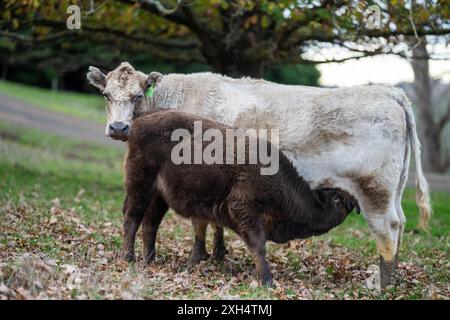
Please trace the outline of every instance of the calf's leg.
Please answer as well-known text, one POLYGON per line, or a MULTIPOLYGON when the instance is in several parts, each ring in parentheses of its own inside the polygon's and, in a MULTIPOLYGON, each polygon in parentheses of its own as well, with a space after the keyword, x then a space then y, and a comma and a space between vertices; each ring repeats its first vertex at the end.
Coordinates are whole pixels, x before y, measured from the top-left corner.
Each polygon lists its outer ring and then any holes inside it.
POLYGON ((192 267, 198 264, 199 262, 208 258, 208 254, 206 250, 206 242, 205 244, 206 236, 206 230, 208 225, 208 221, 200 218, 193 217, 191 220, 194 230, 194 237, 195 235, 194 245, 190 256, 188 262, 188 267, 192 267))
POLYGON ((255 263, 257 276, 264 286, 273 286, 273 281, 269 266, 265 258, 266 251, 265 247, 266 237, 263 224, 260 218, 261 214, 255 214, 259 210, 252 205, 252 199, 248 194, 247 190, 252 190, 245 179, 242 179, 237 182, 228 197, 228 209, 229 215, 235 226, 235 230, 242 238, 252 253, 255 263))
POLYGON ((146 211, 144 216, 142 230, 143 228, 143 253, 144 263, 148 264, 149 263, 154 260, 155 254, 155 243, 158 229, 162 219, 167 211, 168 207, 166 203, 159 193, 156 193, 150 201, 150 204, 146 211))
POLYGON ((266 251, 265 246, 265 235, 261 224, 259 223, 253 227, 243 232, 243 238, 253 255, 255 263, 257 275, 262 284, 268 286, 273 286, 273 282, 272 277, 269 266, 265 258, 266 251))
MULTIPOLYGON (((192 267, 199 263, 199 262, 208 258, 208 254, 206 250, 206 234, 208 223, 207 221, 197 218, 192 218, 192 224, 194 229, 194 233, 195 237, 193 249, 190 256, 188 264, 192 267)), ((217 261, 222 261, 227 251, 225 247, 224 238, 224 229, 219 226, 215 226, 213 249, 212 258, 217 261)))
POLYGON ((221 262, 219 261, 223 261, 224 257, 227 252, 225 245, 224 238, 224 231, 223 227, 217 226, 215 226, 214 240, 213 247, 212 258, 216 261, 221 262))
POLYGON ((127 210, 124 216, 123 229, 123 245, 121 253, 122 258, 126 261, 132 262, 135 261, 135 255, 134 251, 135 239, 136 233, 142 221, 144 214, 145 208, 136 208, 132 206, 128 207, 132 209, 127 210))
POLYGON ((135 261, 135 256, 134 249, 136 233, 144 217, 144 215, 156 191, 155 184, 155 177, 150 174, 143 168, 140 168, 139 165, 134 165, 130 167, 126 166, 126 199, 123 208, 124 212, 123 231, 123 245, 121 254, 123 259, 127 261, 135 261))
MULTIPOLYGON (((121 257, 125 260, 131 262, 135 260, 134 247, 134 238, 132 237, 132 233, 137 231, 137 226, 136 231, 133 231, 136 222, 135 219, 131 219, 127 214, 128 206, 128 194, 124 200, 122 208, 123 216, 123 243, 121 253, 121 257)), ((138 227, 140 223, 139 217, 137 217, 138 227)))

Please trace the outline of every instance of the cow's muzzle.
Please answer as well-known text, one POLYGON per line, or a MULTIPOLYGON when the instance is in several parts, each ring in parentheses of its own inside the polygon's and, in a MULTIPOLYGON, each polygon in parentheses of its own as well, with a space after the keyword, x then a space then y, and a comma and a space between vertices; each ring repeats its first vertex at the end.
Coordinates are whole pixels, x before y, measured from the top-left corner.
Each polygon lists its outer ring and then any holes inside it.
POLYGON ((115 121, 111 123, 110 123, 108 127, 108 135, 113 139, 117 140, 126 141, 128 138, 130 131, 130 125, 124 122, 119 122, 115 121))

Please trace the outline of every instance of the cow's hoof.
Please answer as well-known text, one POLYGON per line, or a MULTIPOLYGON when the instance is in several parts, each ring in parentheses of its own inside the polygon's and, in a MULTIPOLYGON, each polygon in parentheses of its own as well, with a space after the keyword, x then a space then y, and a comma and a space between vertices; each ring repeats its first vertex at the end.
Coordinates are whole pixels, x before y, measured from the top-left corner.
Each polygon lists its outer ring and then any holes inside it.
POLYGON ((383 289, 392 284, 393 279, 393 275, 395 267, 395 262, 393 261, 386 261, 381 255, 380 257, 380 285, 382 289, 383 289))

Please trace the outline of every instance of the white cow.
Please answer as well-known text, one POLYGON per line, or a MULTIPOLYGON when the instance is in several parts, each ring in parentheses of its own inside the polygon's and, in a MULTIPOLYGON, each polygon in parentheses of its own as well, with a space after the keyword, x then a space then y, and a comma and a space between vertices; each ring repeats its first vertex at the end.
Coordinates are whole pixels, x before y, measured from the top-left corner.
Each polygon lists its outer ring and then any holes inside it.
POLYGON ((402 90, 391 86, 375 85, 332 89, 278 84, 267 81, 247 78, 235 79, 212 73, 176 74, 162 75, 156 72, 146 75, 125 62, 105 76, 98 68, 91 67, 87 78, 103 92, 107 99, 108 121, 106 134, 119 139, 127 135, 132 125, 133 115, 152 106, 176 109, 208 117, 233 127, 279 129, 281 150, 292 160, 298 171, 314 187, 338 187, 351 193, 358 201, 374 237, 380 257, 381 283, 383 287, 390 283, 392 273, 397 263, 397 257, 406 219, 401 204, 402 194, 407 180, 411 149, 416 160, 417 192, 417 203, 420 210, 421 226, 426 227, 431 211, 428 185, 422 170, 420 156, 420 143, 417 136, 414 116, 410 103, 402 90), (143 94, 150 85, 155 88, 152 98, 145 98, 143 94))

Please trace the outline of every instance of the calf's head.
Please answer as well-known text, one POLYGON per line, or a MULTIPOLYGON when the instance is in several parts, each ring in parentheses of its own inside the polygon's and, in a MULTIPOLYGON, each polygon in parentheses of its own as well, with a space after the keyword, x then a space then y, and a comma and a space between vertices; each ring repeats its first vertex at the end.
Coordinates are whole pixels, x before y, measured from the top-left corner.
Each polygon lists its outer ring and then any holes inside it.
POLYGON ((148 75, 136 70, 127 62, 122 62, 118 67, 109 73, 105 74, 97 68, 90 66, 87 74, 87 78, 91 84, 97 87, 102 93, 105 98, 106 106, 107 121, 105 135, 111 137, 112 139, 125 141, 127 140, 132 128, 133 117, 145 109, 149 98, 145 96, 147 91, 150 87, 155 87, 163 77, 159 72, 153 72, 148 75))
POLYGON ((328 188, 322 188, 324 189, 319 189, 315 192, 317 200, 322 207, 322 208, 326 210, 327 214, 323 222, 331 227, 337 226, 343 222, 350 212, 351 213, 354 208, 359 215, 360 211, 360 207, 356 199, 348 193, 340 189, 328 188))

